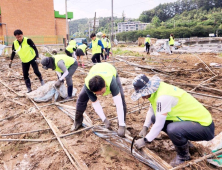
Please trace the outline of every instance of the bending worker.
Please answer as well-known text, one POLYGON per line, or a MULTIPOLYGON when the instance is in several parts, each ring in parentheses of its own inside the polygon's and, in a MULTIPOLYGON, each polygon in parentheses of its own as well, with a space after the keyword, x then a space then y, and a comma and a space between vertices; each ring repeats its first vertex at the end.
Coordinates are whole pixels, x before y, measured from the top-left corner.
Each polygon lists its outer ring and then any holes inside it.
POLYGON ((92 105, 96 112, 104 123, 106 128, 110 129, 111 128, 111 124, 105 115, 99 101, 97 99, 97 95, 101 95, 105 96, 111 93, 112 93, 113 99, 117 109, 118 121, 119 125, 118 132, 117 132, 119 136, 124 137, 125 135, 125 126, 126 110, 126 106, 125 99, 122 86, 116 70, 111 64, 107 63, 99 63, 95 65, 90 69, 90 70, 87 77, 85 79, 85 84, 82 89, 77 100, 76 108, 76 112, 73 130, 76 130, 82 126, 83 116, 83 114, 86 109, 89 98, 92 102, 92 105))
POLYGON ((76 59, 66 56, 68 55, 62 54, 60 55, 56 55, 52 57, 46 57, 40 61, 43 66, 43 68, 47 70, 49 68, 56 71, 57 74, 59 79, 58 80, 55 84, 56 88, 60 87, 65 78, 66 80, 67 85, 67 89, 68 97, 65 99, 69 99, 72 98, 73 86, 72 76, 78 67, 78 65, 77 61, 74 60, 76 59))
POLYGON ((147 113, 145 122, 142 130, 139 135, 144 137, 135 141, 135 146, 138 150, 151 142, 158 136, 161 130, 165 132, 169 137, 173 143, 175 147, 177 154, 175 158, 171 161, 171 165, 174 167, 190 159, 189 146, 190 145, 189 141, 208 141, 214 139, 214 124, 211 115, 207 109, 193 97, 185 91, 177 87, 160 81, 160 77, 154 76, 150 79, 142 74, 134 78, 133 84, 135 91, 131 97, 135 101, 142 97, 143 99, 147 99, 151 102, 150 107, 147 113), (153 125, 151 129, 147 135, 149 126, 153 123, 153 125))
POLYGON ((75 39, 74 41, 72 37, 71 40, 72 41, 70 41, 68 46, 66 47, 65 52, 68 56, 73 57, 73 55, 74 53, 75 55, 74 50, 75 52, 77 47, 76 46, 76 42, 75 39))
POLYGON ((97 38, 95 33, 92 33, 90 36, 90 37, 92 40, 92 42, 89 48, 91 49, 92 47, 92 56, 93 54, 92 58, 92 62, 95 63, 100 63, 101 61, 100 62, 101 49, 102 47, 102 52, 103 50, 106 55, 106 53, 104 47, 102 43, 102 41, 97 38))
POLYGON ((44 81, 43 81, 41 73, 39 71, 38 66, 36 62, 36 60, 39 56, 38 55, 38 51, 33 41, 30 39, 26 37, 23 37, 23 32, 20 30, 15 30, 14 33, 14 35, 16 38, 12 45, 12 49, 11 60, 9 65, 10 69, 16 52, 18 54, 22 62, 22 66, 23 74, 26 86, 28 90, 28 93, 32 91, 31 86, 31 82, 29 78, 29 70, 31 64, 34 71, 34 72, 39 79, 42 86, 43 84, 44 86, 44 81))
POLYGON ((86 44, 83 43, 83 44, 77 47, 76 54, 77 58, 78 66, 80 66, 80 64, 79 60, 81 59, 82 63, 82 67, 84 68, 84 61, 83 57, 84 57, 86 53, 87 56, 87 48, 88 48, 86 44))

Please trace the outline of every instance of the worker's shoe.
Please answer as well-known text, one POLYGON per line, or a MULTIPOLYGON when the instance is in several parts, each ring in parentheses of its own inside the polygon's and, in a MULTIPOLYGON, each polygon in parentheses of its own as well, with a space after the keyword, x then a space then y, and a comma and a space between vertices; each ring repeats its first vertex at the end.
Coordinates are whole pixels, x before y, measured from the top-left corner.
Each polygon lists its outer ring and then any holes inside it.
POLYGON ((25 82, 27 89, 28 90, 27 93, 30 93, 32 91, 31 86, 31 84, 30 79, 26 79, 25 82))
POLYGON ((118 136, 123 137, 125 137, 125 126, 119 126, 119 127, 117 132, 118 136))
POLYGON ((189 145, 188 141, 186 144, 182 146, 178 146, 174 145, 175 147, 175 149, 177 153, 176 157, 170 162, 170 165, 173 167, 179 166, 178 165, 183 163, 188 160, 190 160, 189 145))
POLYGON ((85 68, 84 64, 82 64, 82 68, 85 68))
POLYGON ((145 137, 147 135, 148 131, 148 127, 144 126, 143 127, 143 128, 139 134, 140 137, 145 137))
POLYGON ((75 118, 74 123, 74 124, 71 129, 71 131, 75 131, 82 127, 83 117, 83 112, 78 111, 76 110, 75 118))
POLYGON ((107 119, 104 120, 105 128, 112 130, 111 129, 111 122, 107 119))

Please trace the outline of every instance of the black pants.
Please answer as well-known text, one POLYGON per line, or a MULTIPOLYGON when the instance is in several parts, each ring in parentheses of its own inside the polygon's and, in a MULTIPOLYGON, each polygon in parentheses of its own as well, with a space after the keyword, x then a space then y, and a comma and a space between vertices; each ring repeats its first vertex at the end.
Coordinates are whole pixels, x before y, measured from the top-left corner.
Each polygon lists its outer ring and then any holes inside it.
POLYGON ((100 57, 101 53, 97 53, 93 55, 91 59, 93 63, 101 63, 100 57))
POLYGON ((109 57, 109 52, 110 48, 105 48, 105 50, 107 54, 105 56, 105 61, 107 58, 108 55, 109 57))
MULTIPOLYGON (((87 105, 87 104, 89 100, 89 98, 85 90, 84 85, 78 97, 76 105, 76 110, 82 112, 83 114, 86 109, 87 105)), ((125 121, 126 117, 127 108, 124 95, 123 90, 119 77, 117 75, 116 80, 119 87, 122 100, 123 104, 124 114, 124 119, 125 121)))
POLYGON ((102 60, 104 60, 103 49, 101 47, 101 54, 102 60))
POLYGON ((65 50, 65 52, 68 56, 72 57, 72 53, 71 53, 67 50, 65 50))
POLYGON ((29 75, 29 69, 31 64, 32 66, 32 67, 34 71, 34 72, 36 75, 37 76, 38 76, 41 81, 42 79, 42 77, 40 72, 39 71, 37 63, 35 61, 35 57, 34 59, 27 63, 22 63, 22 67, 24 79, 25 80, 30 82, 29 75))
MULTIPOLYGON (((215 129, 213 121, 209 126, 203 126, 200 124, 196 122, 188 121, 173 122, 173 121, 166 120, 165 124, 162 130, 163 131, 168 134, 169 138, 171 139, 174 145, 178 146, 182 146, 186 144, 188 140, 195 141, 204 141, 202 140, 208 141, 213 139, 214 137, 214 129, 215 129)), ((154 124, 155 122, 155 116, 153 115, 151 119, 154 124)))
POLYGON ((146 52, 150 53, 149 52, 150 48, 150 44, 148 43, 146 43, 146 52))

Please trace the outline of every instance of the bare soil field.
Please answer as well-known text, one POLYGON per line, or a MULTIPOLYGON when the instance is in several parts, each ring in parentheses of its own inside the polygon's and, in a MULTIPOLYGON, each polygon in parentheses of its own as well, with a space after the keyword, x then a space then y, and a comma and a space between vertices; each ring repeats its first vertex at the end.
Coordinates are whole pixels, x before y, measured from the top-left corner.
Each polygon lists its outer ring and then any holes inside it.
MULTIPOLYGON (((138 135, 144 123, 149 104, 148 101, 139 100, 139 102, 134 102, 129 98, 133 92, 132 81, 136 75, 143 73, 149 76, 157 75, 164 81, 177 86, 186 90, 194 92, 192 95, 205 106, 211 112, 215 126, 215 135, 219 134, 222 129, 222 116, 221 111, 222 99, 194 94, 197 93, 221 97, 222 93, 222 68, 213 68, 208 65, 211 63, 222 63, 222 58, 214 54, 175 54, 171 55, 163 54, 156 56, 147 55, 143 52, 139 51, 143 57, 124 56, 116 57, 114 63, 112 59, 107 61, 111 63, 116 67, 123 86, 128 109, 128 112, 134 112, 127 115, 126 119, 127 129, 132 137, 138 135), (140 67, 130 65, 130 63, 138 64, 140 67), (148 66, 153 68, 140 68, 144 66, 148 66), (148 107, 140 110, 140 107, 148 107), (197 87, 201 82, 202 84, 197 87)), ((54 134, 43 117, 30 100, 25 95, 26 89, 22 74, 21 62, 18 58, 14 59, 13 64, 11 69, 8 68, 9 58, 0 58, 0 82, 0 119, 0 139, 46 139, 53 138, 54 134), (22 134, 12 134, 12 133, 26 132, 22 134), (8 89, 7 87, 13 89, 16 93, 8 89), (25 96, 20 96, 15 93, 23 94, 25 96), (39 130, 36 132, 29 131, 39 130)), ((57 140, 42 141, 37 142, 15 141, 11 142, 5 141, 0 141, 0 169, 4 170, 59 169, 75 169, 71 163, 57 140)), ((68 146, 72 148, 85 163, 89 169, 96 170, 103 170, 120 169, 124 170, 143 169, 153 169, 137 160, 132 156, 113 146, 97 136, 90 129, 85 131, 65 137, 68 146)), ((69 133, 73 122, 73 120, 61 111, 54 105, 41 107, 41 111, 45 113, 46 117, 58 128, 61 135, 69 133)), ((169 163, 176 153, 172 143, 165 133, 160 133, 162 134, 147 147, 165 161, 169 163)), ((78 68, 73 77, 74 88, 77 88, 77 93, 79 93, 84 83, 84 79, 92 65, 90 57, 86 61, 86 68, 78 68)), ((105 114, 110 119, 117 116, 116 109, 111 95, 104 97, 99 97, 105 114)), ((196 148, 191 151, 192 160, 199 158, 211 152, 195 143, 196 148)), ((101 124, 101 121, 89 102, 87 108, 86 112, 94 124, 101 124)), ((56 72, 49 70, 43 70, 39 64, 39 68, 45 81, 52 81, 57 79, 56 72)), ((185 169, 218 169, 203 161, 201 162, 185 169)), ((31 68, 29 72, 33 90, 37 89, 41 84, 31 68)), ((77 96, 73 101, 69 101, 63 104, 75 107, 77 96)), ((117 126, 117 121, 113 119, 112 124, 115 130, 117 126)), ((41 106, 52 103, 51 101, 46 103, 37 103, 41 106)))

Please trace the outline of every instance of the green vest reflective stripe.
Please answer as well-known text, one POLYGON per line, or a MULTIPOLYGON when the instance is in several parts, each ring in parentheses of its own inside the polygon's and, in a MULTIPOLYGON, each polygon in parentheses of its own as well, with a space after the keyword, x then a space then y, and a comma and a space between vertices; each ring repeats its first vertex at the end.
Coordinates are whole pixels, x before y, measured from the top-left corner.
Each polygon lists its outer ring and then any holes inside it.
POLYGON ((157 104, 156 106, 157 100, 158 98, 163 95, 167 95, 172 96, 178 98, 178 102, 176 106, 172 107, 170 112, 168 112, 166 120, 171 120, 176 122, 181 121, 190 121, 197 122, 204 126, 208 126, 212 123, 212 119, 211 115, 207 109, 199 102, 192 96, 185 91, 175 86, 161 82, 159 87, 157 91, 150 96, 149 100, 152 105, 155 114, 156 114, 157 104))
POLYGON ((110 89, 110 85, 112 81, 113 76, 117 77, 116 76, 117 73, 115 67, 108 63, 97 63, 97 64, 93 66, 90 70, 88 75, 85 79, 85 84, 89 90, 89 83, 90 79, 94 77, 95 76, 100 76, 104 79, 106 86, 106 90, 104 94, 102 95, 105 96, 111 93, 110 89))
POLYGON ((73 64, 74 64, 75 60, 75 59, 64 54, 60 54, 62 55, 53 55, 53 57, 55 60, 55 68, 56 66, 55 71, 61 72, 59 73, 63 73, 63 72, 58 66, 58 62, 61 60, 63 60, 67 69, 73 64))
POLYGON ((16 40, 12 43, 14 43, 14 48, 19 56, 21 60, 23 63, 27 63, 34 59, 36 55, 35 51, 27 42, 28 38, 27 37, 23 37, 23 42, 22 40, 21 46, 20 46, 18 41, 16 40))
POLYGON ((76 47, 76 41, 75 40, 71 40, 69 43, 69 45, 74 45, 72 46, 76 47))
POLYGON ((170 36, 169 46, 170 45, 174 45, 174 40, 172 36, 170 36))
POLYGON ((108 47, 109 48, 111 48, 111 41, 108 39, 109 42, 108 47))
POLYGON ((96 38, 95 40, 92 40, 92 54, 94 54, 101 53, 101 48, 103 48, 99 45, 98 44, 98 40, 100 39, 96 38))
POLYGON ((148 37, 146 38, 145 39, 145 43, 147 43, 147 41, 150 45, 150 38, 148 37))
POLYGON ((102 38, 102 43, 105 49, 106 47, 107 49, 107 39, 106 38, 102 38))
POLYGON ((79 46, 78 45, 78 49, 81 49, 85 54, 87 46, 88 45, 83 44, 79 46))
POLYGON ((73 53, 73 48, 74 48, 76 47, 72 45, 68 45, 66 48, 66 50, 70 52, 71 53, 73 53))

